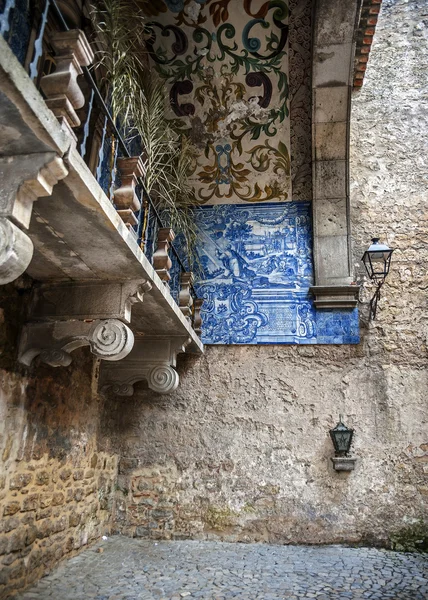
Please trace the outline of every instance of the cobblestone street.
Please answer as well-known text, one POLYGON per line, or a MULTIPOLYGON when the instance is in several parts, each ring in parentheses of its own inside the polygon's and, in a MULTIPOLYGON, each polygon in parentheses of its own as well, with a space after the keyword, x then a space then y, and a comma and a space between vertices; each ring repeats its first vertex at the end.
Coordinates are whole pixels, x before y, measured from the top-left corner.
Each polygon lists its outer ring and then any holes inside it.
POLYGON ((314 598, 319 600, 367 598, 371 599, 426 600, 428 596, 428 561, 426 556, 363 548, 349 548, 338 546, 311 547, 188 541, 164 542, 144 541, 117 536, 109 539, 67 561, 16 600, 43 600, 50 598, 57 600, 177 600, 197 598, 207 600, 236 598, 242 600, 268 600, 314 598))

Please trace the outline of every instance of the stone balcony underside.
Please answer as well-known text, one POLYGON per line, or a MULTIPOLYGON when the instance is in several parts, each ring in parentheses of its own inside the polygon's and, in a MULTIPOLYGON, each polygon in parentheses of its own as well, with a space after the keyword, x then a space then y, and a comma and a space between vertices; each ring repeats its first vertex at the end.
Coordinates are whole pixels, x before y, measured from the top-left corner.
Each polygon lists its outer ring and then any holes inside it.
MULTIPOLYGON (((173 345, 178 351, 202 353, 203 345, 121 218, 78 153, 73 138, 64 130, 6 44, 0 36, 0 170, 1 174, 0 231, 6 231, 6 243, 0 239, 0 273, 4 283, 18 276, 25 269, 38 283, 21 346, 21 359, 28 364, 36 354, 55 366, 68 363, 67 353, 80 345, 89 345, 96 356, 108 361, 122 360, 131 350, 133 338, 156 340, 178 339, 181 343, 173 345), (119 331, 115 319, 124 324, 125 341, 122 350, 104 357, 93 337, 119 331), (81 285, 84 308, 78 302, 62 311, 61 295, 70 283, 81 285), (116 311, 100 310, 97 299, 105 294, 112 300, 112 305, 122 307, 116 311), (35 299, 39 293, 54 297, 52 304, 41 310, 35 299), (37 335, 42 342, 42 347, 36 348, 37 335), (92 321, 91 327, 84 324, 92 321)), ((175 355, 166 347, 164 354, 164 365, 175 365, 175 355)), ((158 351, 156 365, 160 365, 162 352, 158 351)), ((142 371, 148 372, 150 365, 144 364, 142 371)))

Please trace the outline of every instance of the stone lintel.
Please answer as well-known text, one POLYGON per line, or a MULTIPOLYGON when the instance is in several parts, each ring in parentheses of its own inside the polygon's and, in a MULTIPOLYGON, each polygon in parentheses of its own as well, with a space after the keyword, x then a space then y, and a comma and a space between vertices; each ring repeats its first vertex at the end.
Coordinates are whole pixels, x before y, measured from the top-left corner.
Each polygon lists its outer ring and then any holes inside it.
POLYGON ((359 285, 340 285, 334 286, 330 285, 328 286, 313 286, 308 290, 315 296, 314 304, 317 309, 354 309, 358 304, 359 285))
POLYGON ((146 381, 150 389, 161 394, 172 393, 179 385, 179 375, 175 370, 177 354, 185 351, 191 339, 183 336, 170 337, 162 336, 145 336, 136 338, 133 350, 127 358, 115 364, 102 365, 100 372, 100 388, 103 392, 108 391, 120 396, 132 396, 134 392, 134 384, 140 381, 146 381))
POLYGON ((352 457, 332 457, 331 460, 333 464, 333 468, 337 471, 351 471, 355 469, 355 464, 357 459, 352 457))

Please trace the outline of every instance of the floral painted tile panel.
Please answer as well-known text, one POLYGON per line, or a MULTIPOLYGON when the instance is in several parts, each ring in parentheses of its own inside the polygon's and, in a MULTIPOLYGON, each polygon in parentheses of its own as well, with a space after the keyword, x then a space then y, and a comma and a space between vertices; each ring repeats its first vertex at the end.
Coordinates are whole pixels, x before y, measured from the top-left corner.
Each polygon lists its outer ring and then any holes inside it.
POLYGON ((269 201, 283 201, 291 199, 289 63, 288 49, 289 39, 289 3, 283 0, 262 3, 249 0, 223 0, 177 1, 159 0, 148 5, 147 34, 145 44, 154 68, 167 85, 169 113, 172 124, 194 143, 196 150, 191 179, 197 203, 239 203, 269 201))

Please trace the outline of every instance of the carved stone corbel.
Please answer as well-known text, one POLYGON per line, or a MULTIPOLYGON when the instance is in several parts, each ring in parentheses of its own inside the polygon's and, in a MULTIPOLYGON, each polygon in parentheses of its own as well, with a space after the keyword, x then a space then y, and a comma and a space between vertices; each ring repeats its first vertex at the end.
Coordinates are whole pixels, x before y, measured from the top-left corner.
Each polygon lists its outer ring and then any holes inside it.
POLYGON ((166 284, 170 281, 171 277, 169 271, 172 266, 172 262, 169 256, 168 252, 170 244, 174 239, 175 235, 171 228, 161 228, 158 233, 157 248, 153 255, 153 265, 156 272, 162 281, 166 284))
POLYGON ((134 335, 129 327, 117 319, 106 319, 86 322, 82 321, 77 321, 46 323, 35 323, 27 324, 24 328, 19 351, 19 361, 25 365, 30 366, 35 357, 39 356, 41 361, 54 367, 63 366, 68 366, 72 360, 70 354, 73 350, 83 346, 89 345, 92 353, 97 357, 106 361, 119 361, 128 355, 132 349, 134 342, 134 335))
POLYGON ((114 202, 116 206, 118 214, 129 228, 138 224, 138 220, 135 215, 136 211, 140 210, 141 206, 140 201, 135 192, 137 182, 137 178, 143 176, 143 164, 140 156, 134 157, 120 158, 116 161, 120 172, 121 182, 121 187, 115 190, 114 195, 114 202))
POLYGON ((196 334, 200 337, 202 333, 202 320, 201 311, 204 300, 205 299, 197 298, 194 301, 194 308, 193 327, 196 334))
POLYGON ((83 107, 85 103, 85 98, 77 82, 78 75, 82 74, 81 66, 89 66, 93 60, 94 55, 85 35, 82 31, 76 29, 67 31, 56 31, 50 38, 50 42, 56 53, 56 70, 50 74, 42 77, 40 84, 43 91, 46 96, 46 103, 58 119, 64 129, 76 140, 75 135, 71 128, 81 125, 75 110, 83 107))
POLYGON ((134 392, 134 384, 140 381, 146 381, 150 389, 162 394, 170 393, 178 387, 179 381, 179 375, 175 370, 177 354, 185 351, 186 346, 191 342, 189 338, 179 337, 173 338, 144 336, 140 338, 136 338, 133 350, 126 358, 118 363, 101 366, 100 375, 100 390, 109 391, 120 396, 132 396, 134 392))
POLYGON ((2 183, 2 192, 0 196, 0 284, 5 284, 11 282, 22 274, 28 266, 31 260, 33 251, 33 244, 27 235, 18 228, 27 229, 29 225, 34 201, 41 197, 51 195, 54 186, 59 180, 64 178, 68 173, 63 161, 52 152, 24 155, 0 157, 0 179, 2 183))
POLYGON ((180 278, 179 306, 182 313, 190 324, 192 313, 193 299, 191 293, 191 287, 194 281, 194 277, 192 272, 184 272, 186 273, 181 273, 180 278))

